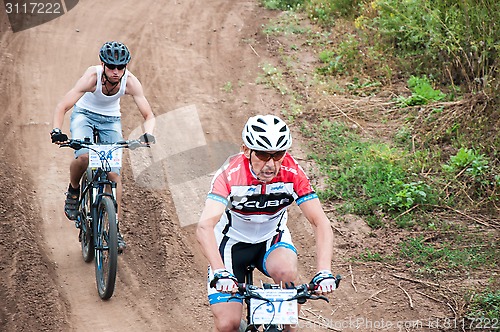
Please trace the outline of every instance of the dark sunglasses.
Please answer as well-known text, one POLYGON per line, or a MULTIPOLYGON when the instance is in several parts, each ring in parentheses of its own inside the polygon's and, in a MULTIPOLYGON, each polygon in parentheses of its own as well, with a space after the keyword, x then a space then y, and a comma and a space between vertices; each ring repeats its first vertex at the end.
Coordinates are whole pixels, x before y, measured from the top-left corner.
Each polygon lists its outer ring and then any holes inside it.
POLYGON ((256 157, 262 161, 266 162, 270 160, 271 158, 275 161, 278 161, 282 159, 286 153, 286 149, 285 151, 279 151, 274 153, 264 152, 266 151, 251 150, 255 153, 256 157))
POLYGON ((105 66, 111 70, 112 70, 116 69, 121 70, 125 69, 126 65, 119 65, 109 64, 105 64, 105 66))

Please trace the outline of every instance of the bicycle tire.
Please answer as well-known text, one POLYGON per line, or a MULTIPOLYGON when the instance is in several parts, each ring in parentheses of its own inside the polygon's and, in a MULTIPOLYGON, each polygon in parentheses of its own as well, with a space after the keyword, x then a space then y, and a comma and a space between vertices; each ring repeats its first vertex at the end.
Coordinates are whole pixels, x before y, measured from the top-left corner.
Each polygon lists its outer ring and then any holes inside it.
POLYGON ((89 189, 83 196, 83 192, 87 186, 93 175, 91 169, 87 169, 87 171, 83 174, 80 187, 82 191, 82 201, 80 207, 80 227, 79 240, 81 244, 81 248, 83 260, 88 263, 94 259, 95 254, 94 247, 94 243, 92 233, 92 217, 91 208, 92 204, 91 199, 91 193, 89 189))
POLYGON ((96 223, 95 227, 96 231, 95 236, 96 240, 95 261, 95 266, 96 280, 98 293, 101 299, 106 300, 110 298, 113 294, 116 280, 118 248, 117 237, 116 211, 113 199, 108 196, 102 196, 98 206, 96 223))
POLYGON ((242 319, 240 322, 240 324, 238 332, 246 332, 247 330, 248 325, 247 325, 246 321, 242 319))

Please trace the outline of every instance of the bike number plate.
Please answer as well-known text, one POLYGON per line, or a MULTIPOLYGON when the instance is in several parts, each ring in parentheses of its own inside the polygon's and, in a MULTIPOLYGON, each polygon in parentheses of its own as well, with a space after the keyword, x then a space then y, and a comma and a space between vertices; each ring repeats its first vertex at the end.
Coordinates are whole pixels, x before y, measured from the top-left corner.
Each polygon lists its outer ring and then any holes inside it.
POLYGON ((110 167, 122 167, 122 149, 117 149, 111 152, 113 145, 97 145, 92 147, 97 151, 89 150, 89 167, 102 167, 101 160, 106 160, 110 167))
POLYGON ((261 296, 272 301, 270 302, 257 299, 250 299, 250 319, 252 324, 298 324, 298 305, 296 300, 290 301, 285 301, 296 295, 297 291, 293 289, 263 289, 257 291, 261 296))

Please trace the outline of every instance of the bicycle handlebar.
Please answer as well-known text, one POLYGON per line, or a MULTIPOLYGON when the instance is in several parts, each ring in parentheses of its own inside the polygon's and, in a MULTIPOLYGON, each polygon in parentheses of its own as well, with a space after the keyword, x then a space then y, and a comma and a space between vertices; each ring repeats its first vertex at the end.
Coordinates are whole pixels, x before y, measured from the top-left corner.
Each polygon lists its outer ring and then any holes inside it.
MULTIPOLYGON (((328 298, 324 296, 314 294, 315 290, 315 285, 311 283, 312 284, 303 284, 296 287, 293 283, 290 285, 287 284, 284 290, 291 289, 297 289, 297 294, 287 299, 280 300, 280 302, 297 300, 301 304, 305 303, 308 300, 316 300, 320 299, 329 302, 328 298)), ((274 302, 261 296, 258 292, 258 290, 269 289, 269 284, 265 284, 264 287, 265 288, 243 283, 238 284, 238 289, 237 294, 230 297, 229 299, 255 299, 262 300, 268 302, 274 302)))
POLYGON ((94 143, 88 140, 83 139, 69 139, 68 141, 59 145, 59 147, 69 147, 75 150, 78 150, 85 147, 89 149, 91 145, 109 145, 114 146, 117 148, 128 148, 133 150, 139 147, 150 147, 150 144, 146 143, 139 139, 131 140, 123 140, 113 143, 108 144, 100 143, 94 143))

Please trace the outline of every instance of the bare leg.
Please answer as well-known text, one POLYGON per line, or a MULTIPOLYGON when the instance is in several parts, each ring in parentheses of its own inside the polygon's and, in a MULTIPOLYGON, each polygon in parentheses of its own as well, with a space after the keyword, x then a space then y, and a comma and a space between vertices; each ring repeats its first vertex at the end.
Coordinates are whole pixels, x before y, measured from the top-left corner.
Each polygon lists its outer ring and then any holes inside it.
MULTIPOLYGON (((295 282, 297 278, 297 255, 291 250, 287 248, 277 248, 269 254, 269 256, 266 262, 266 269, 273 280, 277 284, 283 283, 283 287, 285 283, 295 282)), ((285 331, 291 331, 289 332, 297 331, 296 327, 291 326, 287 325, 285 331)), ((300 304, 298 309, 300 312, 300 304)))
POLYGON ((73 159, 70 165, 70 183, 72 187, 76 189, 80 186, 80 181, 82 176, 86 170, 88 165, 88 154, 84 154, 84 155, 79 156, 75 159, 73 159))
POLYGON ((237 332, 239 329, 242 313, 242 304, 237 302, 230 302, 228 303, 220 303, 211 305, 211 309, 214 317, 215 325, 214 332, 237 332))

